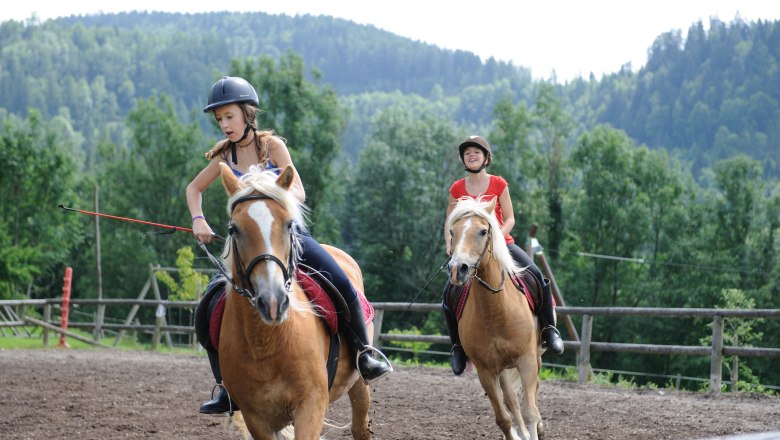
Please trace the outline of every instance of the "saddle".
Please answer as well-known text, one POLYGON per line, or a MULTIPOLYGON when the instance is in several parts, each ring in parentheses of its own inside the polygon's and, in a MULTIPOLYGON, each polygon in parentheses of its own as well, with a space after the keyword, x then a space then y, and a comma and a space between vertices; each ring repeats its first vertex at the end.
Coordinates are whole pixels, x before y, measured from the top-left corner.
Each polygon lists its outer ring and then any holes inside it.
MULTIPOLYGON (((460 286, 453 285, 448 279, 443 292, 443 300, 447 309, 451 311, 456 320, 460 320, 470 291, 471 281, 469 281, 460 286)), ((541 289, 536 289, 536 295, 532 294, 529 285, 538 285, 538 282, 530 271, 524 271, 520 274, 514 273, 509 277, 517 290, 517 293, 525 296, 527 300, 532 313, 536 311, 536 304, 541 304, 541 289)))

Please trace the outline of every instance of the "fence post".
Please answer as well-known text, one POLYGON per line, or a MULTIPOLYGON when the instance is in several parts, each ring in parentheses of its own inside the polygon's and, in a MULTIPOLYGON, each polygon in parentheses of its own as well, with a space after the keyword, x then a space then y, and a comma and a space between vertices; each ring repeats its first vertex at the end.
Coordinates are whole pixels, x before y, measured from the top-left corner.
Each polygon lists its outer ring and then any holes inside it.
POLYGON ((372 341, 372 345, 377 348, 380 348, 380 338, 382 329, 383 319, 384 310, 380 309, 375 309, 375 313, 373 321, 374 327, 374 331, 372 341))
MULTIPOLYGON (((46 323, 50 323, 51 319, 51 305, 48 301, 44 307, 43 315, 43 319, 46 323)), ((42 331, 43 335, 43 343, 44 347, 49 347, 49 328, 44 327, 42 331)))
POLYGON ((713 315, 712 336, 712 349, 711 358, 710 381, 710 392, 715 394, 720 393, 722 376, 723 346, 723 336, 724 318, 720 315, 713 315))
POLYGON ((96 319, 93 337, 96 342, 101 342, 103 334, 103 326, 105 313, 106 305, 100 302, 97 307, 96 319))
POLYGON ((583 384, 589 382, 592 377, 592 369, 590 363, 590 345, 592 334, 592 325, 593 315, 583 314, 582 319, 582 333, 580 336, 580 347, 578 355, 577 364, 579 380, 579 383, 583 384))
POLYGON ((72 267, 66 267, 65 271, 63 289, 63 293, 61 315, 61 327, 63 331, 61 335, 58 347, 65 348, 70 348, 69 344, 66 341, 66 336, 64 331, 66 331, 68 326, 69 308, 71 290, 72 272, 72 267))
POLYGON ((156 311, 156 317, 154 331, 152 341, 152 350, 156 351, 158 346, 161 334, 161 328, 163 324, 165 316, 165 309, 163 305, 159 304, 156 311))
MULTIPOLYGON (((731 371, 732 391, 736 392, 738 391, 739 371, 739 356, 735 355, 733 358, 731 371)), ((735 333, 732 337, 732 346, 737 347, 739 346, 739 339, 738 334, 735 333)))

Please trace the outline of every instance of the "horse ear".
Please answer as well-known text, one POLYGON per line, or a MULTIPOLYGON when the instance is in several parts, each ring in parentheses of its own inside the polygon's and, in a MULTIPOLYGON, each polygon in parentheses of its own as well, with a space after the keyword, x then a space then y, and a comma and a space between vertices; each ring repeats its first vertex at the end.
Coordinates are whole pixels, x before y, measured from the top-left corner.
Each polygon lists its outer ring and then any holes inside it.
POLYGON ((227 164, 220 162, 219 164, 221 171, 221 175, 222 181, 228 195, 232 195, 239 189, 239 185, 238 178, 233 172, 227 164))
POLYGON ((493 212, 496 206, 497 198, 495 197, 490 200, 485 207, 486 210, 489 214, 493 212))
POLYGON ((284 169, 276 180, 276 184, 286 190, 289 190, 290 186, 291 186, 294 179, 294 171, 292 167, 288 165, 284 169))

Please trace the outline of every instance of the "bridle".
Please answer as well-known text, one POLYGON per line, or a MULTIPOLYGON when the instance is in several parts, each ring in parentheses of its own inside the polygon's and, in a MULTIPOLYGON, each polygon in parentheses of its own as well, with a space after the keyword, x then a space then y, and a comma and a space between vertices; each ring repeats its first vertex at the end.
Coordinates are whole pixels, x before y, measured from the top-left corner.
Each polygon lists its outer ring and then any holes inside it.
MULTIPOLYGON (((277 256, 269 254, 261 254, 254 257, 244 269, 243 262, 238 250, 235 233, 231 227, 228 237, 230 241, 229 246, 234 255, 234 265, 240 285, 227 273, 220 262, 208 251, 203 243, 199 243, 201 247, 215 264, 220 272, 233 287, 238 294, 249 299, 253 306, 256 306, 257 298, 257 294, 249 279, 249 275, 259 263, 268 261, 277 264, 283 272, 285 290, 289 293, 291 289, 292 281, 292 277, 295 271, 295 264, 297 260, 295 242, 295 234, 290 230, 290 241, 291 245, 286 266, 277 256)), ((231 216, 237 205, 248 201, 267 200, 274 200, 270 197, 263 194, 251 194, 239 198, 234 201, 231 206, 231 216)))
POLYGON ((493 240, 492 226, 488 223, 488 233, 485 246, 476 262, 470 266, 471 277, 475 278, 480 284, 494 294, 502 291, 505 285, 505 271, 501 269, 501 284, 497 289, 491 286, 478 275, 478 268, 480 267, 482 259, 484 258, 488 251, 493 240))

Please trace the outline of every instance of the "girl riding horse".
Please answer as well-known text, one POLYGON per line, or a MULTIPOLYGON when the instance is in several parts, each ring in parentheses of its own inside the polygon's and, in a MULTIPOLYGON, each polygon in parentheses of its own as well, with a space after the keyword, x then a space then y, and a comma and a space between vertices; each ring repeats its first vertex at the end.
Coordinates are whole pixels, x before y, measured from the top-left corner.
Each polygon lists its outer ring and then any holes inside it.
MULTIPOLYGON (((481 197, 488 201, 497 199, 495 213, 512 257, 518 264, 531 272, 537 279, 542 287, 542 304, 536 310, 542 325, 542 347, 550 350, 556 354, 562 354, 564 350, 563 342, 557 329, 552 296, 550 289, 550 281, 544 277, 531 258, 517 245, 510 234, 515 222, 512 203, 507 182, 500 176, 488 174, 486 170, 492 160, 492 150, 488 142, 480 136, 470 136, 458 146, 459 155, 467 174, 465 178, 455 181, 450 189, 446 219, 449 217, 455 205, 460 198, 465 197, 476 199, 481 197)), ((455 375, 461 375, 466 366, 467 356, 460 343, 457 322, 453 312, 443 303, 444 315, 447 322, 452 344, 451 359, 452 368, 455 375)), ((450 232, 445 222, 444 232, 447 254, 452 255, 450 232)))
MULTIPOLYGON (((226 76, 212 86, 204 112, 212 112, 226 139, 220 141, 205 155, 209 162, 187 187, 186 196, 193 223, 193 234, 200 242, 209 243, 214 235, 202 210, 202 194, 220 174, 220 163, 227 164, 236 176, 246 173, 252 165, 259 165, 268 170, 281 170, 289 166, 295 172, 290 190, 302 204, 305 200, 305 190, 284 140, 268 130, 257 131, 256 115, 259 109, 259 99, 254 87, 243 78, 226 76)), ((361 304, 352 283, 330 254, 308 233, 303 233, 300 262, 320 272, 333 284, 345 299, 351 318, 348 323, 348 343, 358 355, 357 367, 360 375, 366 383, 379 379, 393 370, 391 366, 374 358, 366 332, 361 304)), ((230 400, 223 386, 217 396, 201 405, 200 412, 207 414, 221 414, 230 410, 230 400)), ((211 367, 218 386, 222 382, 217 351, 207 348, 211 367)))

